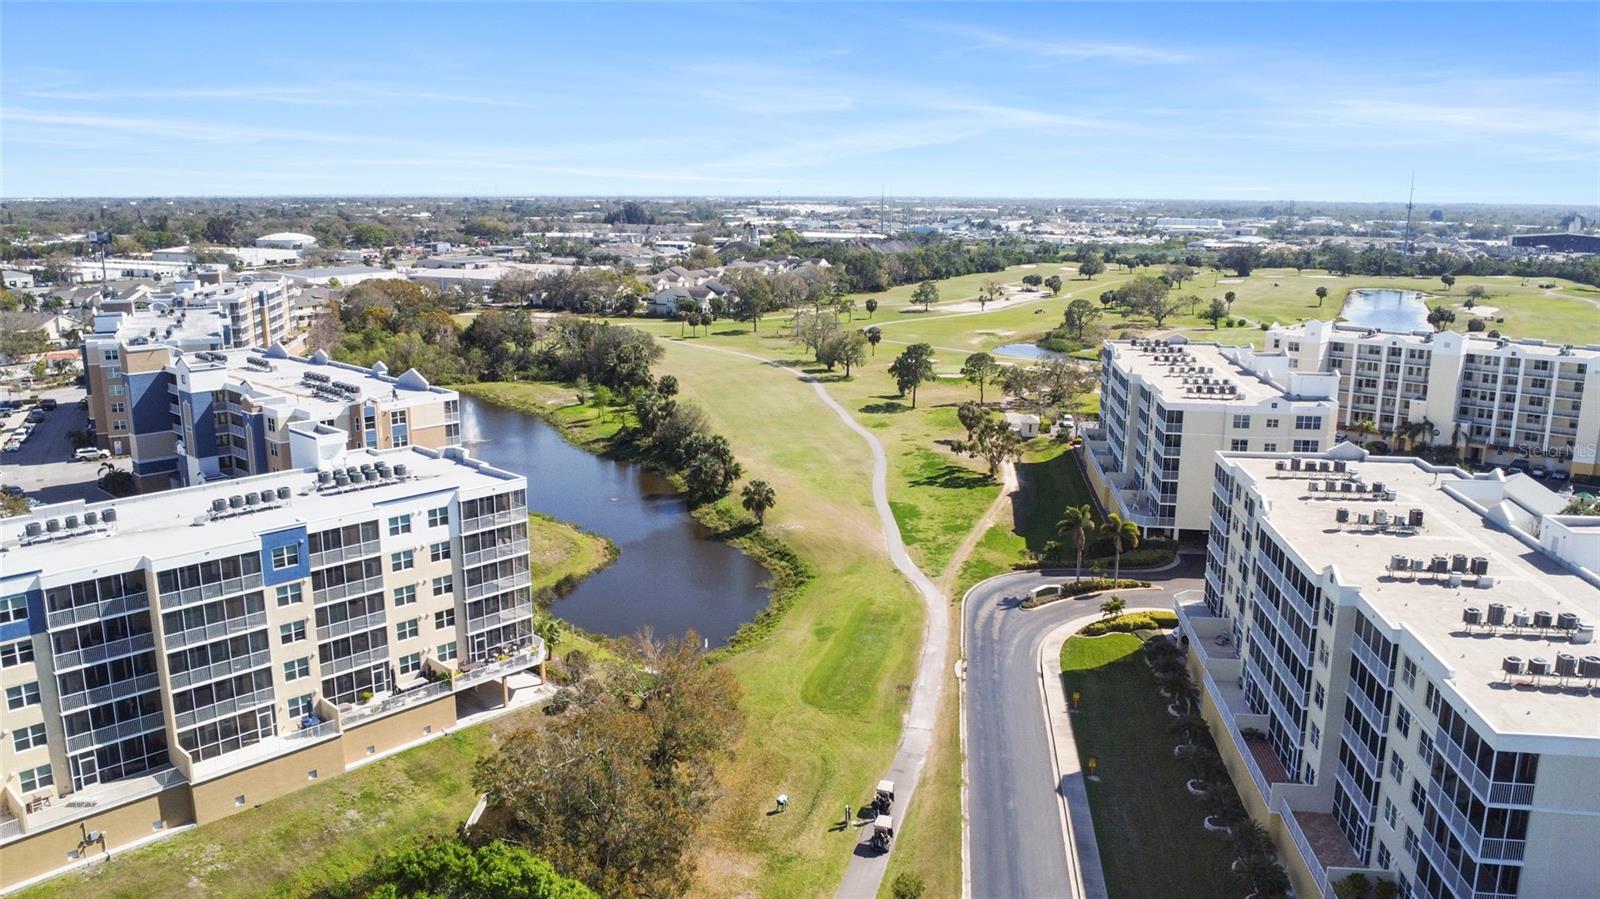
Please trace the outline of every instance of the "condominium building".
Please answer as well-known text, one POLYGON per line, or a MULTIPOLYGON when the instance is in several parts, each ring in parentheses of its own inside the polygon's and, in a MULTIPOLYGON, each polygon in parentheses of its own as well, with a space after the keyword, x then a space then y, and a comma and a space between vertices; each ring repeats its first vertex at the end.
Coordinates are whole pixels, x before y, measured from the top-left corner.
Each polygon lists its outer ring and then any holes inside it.
POLYGON ((1259 353, 1247 348, 1191 343, 1181 336, 1164 339, 1106 340, 1102 349, 1100 425, 1086 433, 1086 461, 1091 481, 1104 506, 1150 531, 1203 533, 1207 527, 1209 476, 1216 451, 1316 452, 1332 446, 1337 405, 1333 399, 1336 378, 1318 373, 1292 371, 1284 354, 1259 353))
POLYGON ((412 448, 342 453, 316 469, 285 471, 103 503, 55 504, 0 523, 0 683, 6 698, 0 753, 0 889, 189 823, 212 821, 451 728, 462 718, 505 709, 519 689, 535 686, 545 647, 533 632, 525 478, 476 462, 459 449, 412 448))
POLYGON ((436 449, 460 443, 459 396, 455 391, 434 387, 415 369, 392 377, 381 361, 368 369, 332 361, 321 350, 308 357, 291 356, 279 343, 266 350, 219 350, 218 327, 227 328, 220 312, 189 313, 151 343, 147 337, 123 338, 121 330, 88 341, 83 352, 87 366, 91 416, 104 448, 131 455, 132 473, 141 492, 309 466, 345 448, 379 449, 417 445, 436 449))
POLYGON ((1295 371, 1337 373, 1341 428, 1360 420, 1371 420, 1383 437, 1458 447, 1469 464, 1503 466, 1522 458, 1536 468, 1565 470, 1579 476, 1600 476, 1600 345, 1578 346, 1447 332, 1396 332, 1317 321, 1273 327, 1266 337, 1266 349, 1287 354, 1295 371))
POLYGON ((1183 595, 1175 602, 1206 716, 1250 814, 1271 831, 1299 896, 1333 896, 1332 884, 1353 873, 1393 880, 1402 896, 1473 899, 1594 895, 1600 837, 1600 651, 1592 642, 1600 611, 1600 529, 1593 518, 1559 515, 1565 501, 1526 475, 1472 474, 1410 458, 1369 456, 1356 446, 1344 444, 1318 455, 1219 453, 1211 485, 1211 525, 1203 596, 1183 595))

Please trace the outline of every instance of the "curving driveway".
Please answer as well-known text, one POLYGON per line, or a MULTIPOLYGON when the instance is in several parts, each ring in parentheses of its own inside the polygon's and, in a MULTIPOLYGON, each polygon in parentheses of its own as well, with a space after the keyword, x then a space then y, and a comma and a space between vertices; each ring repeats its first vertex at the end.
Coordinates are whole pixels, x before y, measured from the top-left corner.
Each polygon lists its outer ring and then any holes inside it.
MULTIPOLYGON (((1003 896, 1012 899, 1073 896, 1075 881, 1083 877, 1085 896, 1104 896, 1097 863, 1075 873, 1065 851, 1062 806, 1041 697, 1039 651, 1049 633, 1066 624, 1084 624, 1099 617, 1099 599, 1058 601, 1030 611, 1018 608, 1019 597, 1035 586, 1072 580, 1067 576, 1022 572, 985 581, 968 593, 963 614, 965 667, 964 697, 969 869, 972 896, 1003 896)), ((1202 587, 1203 556, 1181 556, 1178 566, 1153 573, 1124 572, 1163 589, 1124 594, 1130 609, 1171 607, 1175 593, 1202 587)), ((1074 808, 1072 825, 1082 843, 1092 831, 1086 808, 1074 808)))

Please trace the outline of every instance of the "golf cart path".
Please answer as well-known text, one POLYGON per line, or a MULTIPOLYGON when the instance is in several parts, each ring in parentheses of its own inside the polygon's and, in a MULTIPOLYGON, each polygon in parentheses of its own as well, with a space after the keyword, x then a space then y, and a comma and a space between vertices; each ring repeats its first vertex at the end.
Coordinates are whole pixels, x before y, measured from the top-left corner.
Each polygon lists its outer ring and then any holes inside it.
MULTIPOLYGON (((714 346, 688 344, 702 349, 743 357, 788 372, 804 383, 809 383, 823 403, 833 410, 849 429, 866 441, 873 456, 872 493, 889 556, 896 568, 914 585, 926 609, 921 648, 901 739, 889 771, 883 776, 896 784, 895 809, 897 821, 909 806, 933 741, 933 729, 949 666, 948 647, 949 638, 948 601, 931 579, 910 559, 887 497, 887 455, 881 442, 826 391, 820 380, 799 370, 755 354, 714 346)), ((890 853, 877 853, 868 846, 872 828, 863 826, 837 895, 841 899, 870 899, 875 896, 886 872, 890 853)))

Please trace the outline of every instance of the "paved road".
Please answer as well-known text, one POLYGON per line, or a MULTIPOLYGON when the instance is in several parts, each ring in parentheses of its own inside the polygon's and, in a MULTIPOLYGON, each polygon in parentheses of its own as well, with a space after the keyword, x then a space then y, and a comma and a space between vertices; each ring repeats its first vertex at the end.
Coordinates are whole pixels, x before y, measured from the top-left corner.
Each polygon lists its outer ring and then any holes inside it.
MULTIPOLYGON (((1028 612, 1017 607, 1019 597, 1035 586, 1071 579, 1026 572, 1000 577, 979 585, 968 597, 965 610, 966 648, 965 696, 970 872, 974 895, 1023 899, 1070 896, 1072 877, 1065 851, 1060 808, 1040 692, 1038 652, 1047 633, 1067 622, 1099 618, 1098 600, 1062 600, 1028 612)), ((1138 575, 1163 589, 1125 594, 1129 608, 1171 608, 1173 594, 1202 586, 1203 557, 1183 556, 1180 565, 1168 571, 1138 575)), ((1074 817, 1074 829, 1090 826, 1074 817)))
MULTIPOLYGON (((694 347, 738 356, 781 369, 810 384, 822 402, 835 412, 845 425, 867 442, 873 457, 872 494, 891 561, 918 591, 927 613, 910 701, 903 723, 902 737, 889 771, 882 776, 895 782, 895 818, 900 820, 909 806, 929 751, 941 694, 951 673, 947 647, 949 642, 948 599, 909 557, 889 504, 886 485, 887 463, 883 444, 828 393, 816 378, 758 355, 709 345, 689 344, 694 347)), ((870 899, 876 895, 886 872, 890 853, 879 853, 869 847, 871 828, 863 827, 837 894, 840 899, 870 899)))

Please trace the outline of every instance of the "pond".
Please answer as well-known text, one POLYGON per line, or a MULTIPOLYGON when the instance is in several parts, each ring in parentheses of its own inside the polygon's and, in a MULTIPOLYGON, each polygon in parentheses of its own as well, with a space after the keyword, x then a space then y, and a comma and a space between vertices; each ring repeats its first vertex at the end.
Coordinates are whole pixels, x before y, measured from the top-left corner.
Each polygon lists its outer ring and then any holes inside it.
POLYGON ((621 552, 612 566, 583 580, 573 591, 556 602, 551 611, 586 631, 622 637, 649 626, 658 636, 680 635, 692 629, 717 647, 768 604, 767 570, 730 545, 711 539, 689 513, 686 500, 673 492, 668 481, 637 466, 603 458, 568 444, 555 428, 538 418, 462 396, 463 445, 477 458, 528 478, 528 508, 612 539, 621 552))
POLYGON ((1418 291, 1383 289, 1360 289, 1351 291, 1340 314, 1349 324, 1386 331, 1429 331, 1434 330, 1427 320, 1429 310, 1418 291))
POLYGON ((1024 358, 1043 361, 1069 358, 1067 354, 1045 349, 1034 344, 1024 343, 1014 343, 997 347, 991 351, 994 355, 1024 358))

